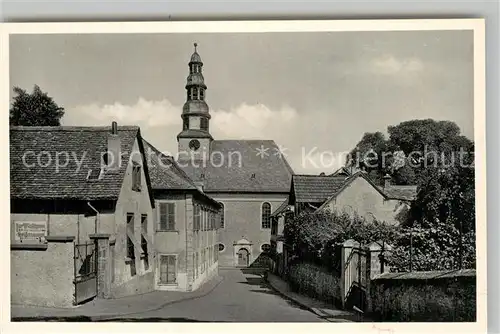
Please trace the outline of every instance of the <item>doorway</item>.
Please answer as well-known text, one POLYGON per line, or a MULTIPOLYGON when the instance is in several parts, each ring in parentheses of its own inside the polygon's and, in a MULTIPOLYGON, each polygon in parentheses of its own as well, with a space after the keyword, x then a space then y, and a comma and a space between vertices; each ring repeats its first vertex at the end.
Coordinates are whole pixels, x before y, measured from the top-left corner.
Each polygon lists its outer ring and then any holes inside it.
POLYGON ((241 248, 237 253, 238 259, 238 266, 241 266, 248 267, 249 263, 249 252, 245 248, 241 248))

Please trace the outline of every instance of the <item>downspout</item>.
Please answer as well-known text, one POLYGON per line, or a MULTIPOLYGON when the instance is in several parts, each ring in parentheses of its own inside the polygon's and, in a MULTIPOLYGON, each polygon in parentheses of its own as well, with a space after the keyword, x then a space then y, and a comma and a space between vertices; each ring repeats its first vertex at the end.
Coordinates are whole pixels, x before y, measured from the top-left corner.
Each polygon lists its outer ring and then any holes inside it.
POLYGON ((96 213, 95 226, 94 233, 98 234, 97 233, 98 229, 98 224, 99 216, 100 214, 98 210, 89 203, 91 202, 87 202, 87 205, 96 213))

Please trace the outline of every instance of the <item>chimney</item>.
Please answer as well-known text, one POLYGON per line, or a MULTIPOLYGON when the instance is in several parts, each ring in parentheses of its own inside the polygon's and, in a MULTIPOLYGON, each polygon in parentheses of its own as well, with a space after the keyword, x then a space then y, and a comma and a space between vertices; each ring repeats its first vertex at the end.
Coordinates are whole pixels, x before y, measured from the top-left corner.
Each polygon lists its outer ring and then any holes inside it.
POLYGON ((112 123, 111 133, 114 135, 117 135, 118 134, 118 130, 117 123, 118 122, 114 121, 112 123))
POLYGON ((117 122, 113 121, 111 128, 111 133, 108 134, 107 151, 107 170, 118 170, 121 165, 121 143, 120 138, 118 134, 118 129, 117 122))
POLYGON ((387 174, 383 177, 384 183, 384 189, 388 188, 389 186, 390 188, 391 182, 391 176, 388 174, 387 174))

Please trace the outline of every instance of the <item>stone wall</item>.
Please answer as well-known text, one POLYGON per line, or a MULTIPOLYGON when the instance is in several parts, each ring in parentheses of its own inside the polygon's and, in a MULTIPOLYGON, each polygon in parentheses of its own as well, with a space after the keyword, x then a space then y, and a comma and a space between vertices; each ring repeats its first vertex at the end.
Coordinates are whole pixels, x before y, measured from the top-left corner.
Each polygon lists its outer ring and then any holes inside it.
POLYGON ((370 292, 371 306, 370 313, 373 320, 386 321, 395 321, 400 322, 404 321, 467 322, 476 322, 476 274, 475 270, 452 271, 415 272, 409 273, 386 273, 376 276, 371 282, 370 292))
POLYGON ((326 270, 326 269, 316 265, 307 263, 296 263, 290 267, 288 276, 289 282, 292 288, 299 293, 331 303, 340 306, 341 300, 340 281, 340 277, 334 273, 326 270))
POLYGON ((40 245, 38 249, 17 246, 11 250, 11 304, 46 306, 51 307, 71 307, 74 303, 74 286, 73 282, 74 276, 74 246, 73 241, 68 239, 66 242, 49 242, 44 245, 40 245))

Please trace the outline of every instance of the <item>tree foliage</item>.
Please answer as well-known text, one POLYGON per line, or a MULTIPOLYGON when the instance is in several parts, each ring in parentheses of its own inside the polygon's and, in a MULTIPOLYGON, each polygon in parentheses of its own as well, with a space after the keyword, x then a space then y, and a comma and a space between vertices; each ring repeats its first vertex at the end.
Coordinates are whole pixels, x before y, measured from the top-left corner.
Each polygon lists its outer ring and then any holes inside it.
POLYGON ((388 140, 382 132, 365 133, 354 149, 350 153, 350 158, 347 163, 350 166, 354 164, 360 168, 365 168, 373 180, 380 183, 384 174, 391 174, 394 184, 417 184, 426 177, 421 173, 430 166, 439 167, 454 158, 456 163, 459 150, 468 151, 473 144, 467 137, 460 135, 460 128, 452 121, 437 121, 430 119, 423 120, 412 120, 388 127, 388 140))
POLYGON ((58 106, 48 94, 42 91, 39 86, 35 85, 32 93, 29 93, 25 90, 15 86, 13 90, 16 95, 13 100, 10 110, 10 125, 21 126, 60 126, 60 121, 64 114, 64 108, 58 106))
POLYGON ((286 221, 284 232, 285 242, 290 246, 293 253, 299 260, 319 264, 334 269, 338 269, 339 260, 339 245, 347 240, 352 239, 362 244, 367 244, 374 241, 388 241, 393 240, 397 234, 397 227, 392 226, 382 222, 374 221, 368 221, 357 215, 350 215, 346 213, 341 213, 326 211, 311 213, 303 213, 292 219, 286 221))
POLYGON ((411 270, 416 271, 449 270, 463 268, 475 268, 476 259, 475 248, 475 231, 470 231, 463 234, 452 224, 444 222, 422 224, 418 223, 411 227, 403 228, 393 241, 393 250, 386 259, 393 271, 407 271, 411 270))

